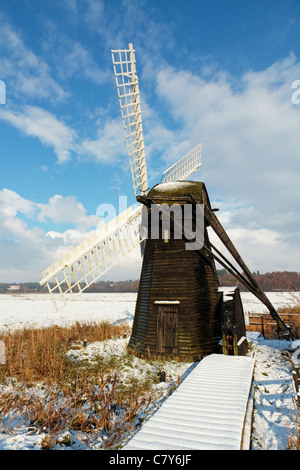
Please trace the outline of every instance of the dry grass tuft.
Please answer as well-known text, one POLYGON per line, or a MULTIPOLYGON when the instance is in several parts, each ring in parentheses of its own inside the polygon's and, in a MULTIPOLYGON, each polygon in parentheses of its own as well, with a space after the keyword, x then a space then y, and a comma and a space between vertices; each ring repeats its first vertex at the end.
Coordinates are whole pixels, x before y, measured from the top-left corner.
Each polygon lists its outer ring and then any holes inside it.
POLYGON ((82 347, 85 341, 89 343, 127 336, 130 328, 126 325, 112 325, 106 322, 98 324, 79 324, 69 327, 53 327, 38 329, 28 329, 12 332, 0 338, 5 342, 7 363, 0 366, 0 425, 4 431, 12 430, 19 417, 28 428, 28 432, 37 434, 46 433, 40 444, 43 449, 53 448, 56 444, 67 445, 66 440, 60 436, 67 431, 80 436, 90 446, 96 437, 103 441, 102 448, 116 448, 122 437, 134 424, 139 411, 147 407, 151 400, 148 389, 119 382, 118 361, 105 362, 103 357, 94 362, 71 361, 65 353, 73 346, 82 347))
POLYGON ((8 334, 0 336, 0 338, 5 342, 7 362, 5 366, 0 369, 0 381, 3 382, 6 377, 14 377, 21 380, 28 385, 46 380, 47 384, 52 383, 64 384, 67 375, 71 379, 73 372, 77 377, 80 372, 77 367, 73 370, 71 362, 66 359, 65 354, 70 347, 75 344, 82 345, 84 341, 90 342, 103 341, 109 339, 121 337, 128 334, 128 325, 112 325, 106 321, 99 324, 83 324, 77 323, 70 327, 64 327, 54 326, 45 328, 35 329, 34 328, 14 331, 8 334))

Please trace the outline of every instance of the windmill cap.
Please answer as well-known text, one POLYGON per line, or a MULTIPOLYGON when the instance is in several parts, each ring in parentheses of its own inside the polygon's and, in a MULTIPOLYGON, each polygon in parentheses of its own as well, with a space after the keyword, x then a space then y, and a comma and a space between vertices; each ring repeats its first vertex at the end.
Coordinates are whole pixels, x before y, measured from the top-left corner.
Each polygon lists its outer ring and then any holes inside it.
POLYGON ((207 194, 205 186, 203 182, 183 181, 178 181, 176 182, 171 182, 158 184, 153 187, 149 192, 147 196, 148 199, 154 198, 158 201, 160 196, 162 197, 162 201, 168 198, 174 201, 177 197, 179 203, 181 198, 188 198, 191 193, 198 203, 203 203, 203 190, 207 194))

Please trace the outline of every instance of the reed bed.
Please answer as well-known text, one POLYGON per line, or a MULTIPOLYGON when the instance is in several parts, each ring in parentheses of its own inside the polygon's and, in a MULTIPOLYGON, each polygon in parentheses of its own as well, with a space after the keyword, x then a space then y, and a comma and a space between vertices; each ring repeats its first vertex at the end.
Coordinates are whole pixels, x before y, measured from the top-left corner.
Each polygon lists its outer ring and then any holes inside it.
POLYGON ((58 445, 72 445, 76 436, 77 441, 92 447, 96 440, 100 448, 117 448, 121 440, 134 427, 139 412, 151 404, 150 383, 138 384, 121 382, 119 376, 122 361, 105 359, 100 357, 93 361, 72 361, 66 354, 70 348, 83 348, 86 343, 126 337, 129 333, 128 325, 112 325, 107 322, 96 324, 76 324, 69 327, 60 327, 56 326, 38 329, 32 328, 16 331, 0 336, 6 346, 6 364, 0 366, 0 430, 11 433, 16 425, 22 424, 28 427, 28 433, 43 434, 41 448, 50 449, 58 445))

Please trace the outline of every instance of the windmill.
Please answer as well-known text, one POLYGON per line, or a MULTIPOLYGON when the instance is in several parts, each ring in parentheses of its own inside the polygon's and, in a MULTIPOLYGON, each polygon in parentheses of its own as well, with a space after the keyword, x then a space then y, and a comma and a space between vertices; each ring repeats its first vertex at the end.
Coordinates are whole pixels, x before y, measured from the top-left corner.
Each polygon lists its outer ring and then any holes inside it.
POLYGON ((187 180, 201 165, 202 144, 200 144, 163 173, 160 183, 150 189, 148 185, 147 168, 145 153, 138 77, 136 73, 135 51, 130 43, 129 48, 122 50, 112 50, 112 58, 125 134, 135 197, 140 204, 136 209, 128 208, 42 273, 41 285, 46 285, 57 309, 86 289, 139 245, 143 246, 142 253, 143 260, 133 326, 128 348, 139 354, 145 354, 198 359, 217 350, 221 346, 224 353, 241 354, 244 348, 240 346, 245 335, 244 315, 238 289, 234 289, 229 296, 220 291, 215 261, 224 267, 265 305, 276 322, 279 333, 285 333, 289 330, 254 278, 223 228, 211 207, 205 183, 187 180), (238 268, 221 253, 209 240, 207 227, 211 227, 235 261, 238 268), (201 225, 201 243, 197 245, 195 235, 201 225))

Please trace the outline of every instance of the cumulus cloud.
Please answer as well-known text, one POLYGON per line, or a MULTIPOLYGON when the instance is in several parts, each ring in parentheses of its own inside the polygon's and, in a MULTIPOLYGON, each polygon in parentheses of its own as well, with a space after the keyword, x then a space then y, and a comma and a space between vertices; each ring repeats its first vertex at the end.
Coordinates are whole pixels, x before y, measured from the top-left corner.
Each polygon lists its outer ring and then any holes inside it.
MULTIPOLYGON (((150 60, 141 59, 145 69, 152 70, 151 78, 156 84, 150 105, 143 99, 145 142, 150 176, 159 177, 163 171, 199 143, 203 142, 202 166, 194 177, 205 182, 214 207, 220 207, 219 215, 225 228, 232 237, 242 255, 253 270, 299 269, 299 235, 298 210, 300 202, 299 181, 300 107, 292 103, 292 83, 300 77, 300 63, 293 54, 261 71, 250 71, 237 79, 228 73, 214 69, 203 74, 167 67, 164 63, 150 68, 150 60), (164 162, 159 170, 155 157, 161 155, 164 162)), ((1 196, 3 218, 1 222, 1 241, 6 258, 10 254, 7 266, 24 258, 24 267, 26 275, 26 250, 36 262, 47 266, 51 255, 53 261, 73 244, 78 242, 84 231, 89 230, 94 222, 93 216, 87 216, 84 207, 73 197, 54 196, 45 204, 37 204, 26 200, 16 193, 3 190, 1 196), (74 225, 74 229, 46 232, 40 227, 29 228, 24 218, 42 223, 50 220, 57 224, 66 222, 74 225)), ((0 109, 0 118, 22 131, 27 136, 35 137, 55 151, 58 163, 68 162, 74 152, 81 158, 104 163, 116 163, 120 157, 120 149, 126 149, 121 120, 106 116, 98 123, 94 138, 81 137, 60 118, 40 107, 28 106, 17 109, 7 107, 0 109)), ((20 36, 5 22, 0 32, 0 47, 7 51, 0 65, 0 77, 12 81, 14 93, 32 97, 63 100, 67 96, 65 91, 52 77, 49 65, 27 48, 20 36)), ((65 50, 62 63, 66 65, 65 77, 77 76, 79 62, 84 64, 85 77, 99 84, 104 77, 87 49, 76 41, 65 50)), ((90 0, 88 11, 95 19, 106 12, 90 0)), ((67 0, 74 13, 78 14, 79 4, 73 0, 67 0)), ((97 21, 91 25, 96 29, 97 21)), ((152 178, 154 184, 160 180, 152 178)))
POLYGON ((117 119, 109 119, 104 122, 102 126, 98 128, 96 138, 90 138, 82 140, 78 145, 78 152, 81 159, 91 160, 99 162, 115 164, 120 156, 120 149, 124 149, 123 155, 126 151, 126 147, 124 131, 122 125, 121 118, 117 119))
MULTIPOLYGON (((230 221, 235 215, 234 213, 230 214, 226 213, 224 217, 223 213, 219 218, 222 222, 223 227, 227 226, 226 232, 240 255, 250 270, 256 272, 258 269, 261 273, 273 271, 289 270, 293 271, 298 269, 295 268, 295 254, 291 249, 290 244, 286 242, 279 232, 265 228, 243 228, 240 223, 238 227, 230 221)), ((242 270, 237 263, 232 257, 215 233, 209 227, 209 237, 212 244, 224 254, 226 258, 241 272, 242 270)), ((218 269, 223 266, 217 264, 218 269)))
POLYGON ((78 201, 76 197, 72 196, 64 197, 60 195, 55 195, 49 199, 48 204, 38 204, 36 205, 39 210, 38 216, 37 217, 39 221, 45 221, 48 219, 52 221, 56 224, 73 224, 79 229, 83 231, 96 226, 100 219, 95 215, 87 216, 86 211, 82 203, 78 201))
POLYGON ((0 281, 5 282, 38 281, 41 277, 41 272, 75 246, 84 240, 96 226, 99 217, 93 216, 88 216, 82 204, 75 198, 71 196, 66 198, 57 195, 53 197, 45 204, 39 204, 24 198, 13 190, 3 189, 0 193, 0 211, 2 215, 0 221, 0 248, 1 254, 0 281), (67 224, 67 228, 55 231, 48 231, 44 228, 42 223, 50 220, 56 224, 67 224))
MULTIPOLYGON (((84 207, 74 196, 64 197, 58 195, 54 196, 45 204, 36 203, 23 197, 14 191, 4 188, 0 193, 0 240, 1 261, 0 270, 0 282, 17 282, 40 281, 42 272, 88 237, 96 228, 99 218, 95 216, 88 216, 84 207), (47 230, 43 224, 50 220, 56 224, 67 224, 67 228, 57 227, 57 230, 47 230)), ((104 279, 135 279, 139 276, 141 264, 140 248, 139 247, 107 273, 104 279)))
POLYGON ((23 198, 17 193, 14 191, 5 188, 0 191, 0 202, 1 214, 6 217, 16 217, 17 213, 21 213, 27 216, 31 216, 34 212, 34 204, 30 201, 23 198))
POLYGON ((300 162, 299 158, 300 138, 300 107, 292 104, 292 83, 300 74, 300 63, 293 54, 262 71, 252 71, 237 79, 221 72, 209 78, 200 76, 187 71, 164 67, 157 73, 156 92, 164 104, 164 110, 169 108, 170 115, 177 127, 173 141, 164 150, 164 160, 171 164, 179 158, 178 147, 186 147, 187 151, 203 141, 202 166, 194 177, 205 182, 210 196, 216 206, 220 206, 220 200, 228 218, 223 222, 226 230, 235 229, 235 234, 249 255, 249 259, 257 259, 259 269, 266 265, 265 260, 269 259, 269 270, 276 266, 299 270, 298 262, 300 253, 294 240, 300 235, 298 215, 300 201, 299 178, 300 162), (250 240, 257 240, 257 247, 244 236, 237 230, 249 230, 250 240), (274 258, 267 256, 265 251, 268 244, 274 258))
MULTIPOLYGON (((111 121, 99 125, 95 130, 96 138, 80 138, 72 127, 64 122, 63 118, 52 113, 45 108, 33 105, 22 106, 20 103, 24 97, 28 103, 28 98, 42 100, 47 103, 66 102, 69 94, 53 76, 49 63, 29 49, 24 42, 20 33, 0 13, 0 21, 2 26, 0 32, 0 50, 3 56, 0 65, 0 78, 4 80, 9 91, 9 96, 17 99, 18 105, 12 103, 10 99, 5 108, 0 108, 0 119, 4 120, 21 131, 24 135, 38 138, 44 145, 52 147, 57 157, 57 163, 61 164, 71 160, 72 152, 81 158, 105 162, 114 162, 115 150, 118 146, 116 135, 122 135, 124 144, 123 130, 120 122, 111 121)), ((55 30, 53 34, 53 43, 49 40, 46 46, 49 50, 53 49, 53 63, 61 82, 71 78, 86 79, 101 85, 107 80, 108 72, 100 68, 93 58, 89 50, 78 41, 73 41, 66 35, 55 30)), ((97 8, 91 4, 87 11, 92 15, 96 13, 97 8)))
POLYGON ((82 138, 68 125, 52 113, 42 108, 35 106, 25 106, 20 110, 0 109, 0 120, 4 120, 19 130, 26 136, 38 138, 43 145, 51 147, 56 155, 58 164, 64 164, 72 159, 72 154, 82 160, 88 160, 115 165, 119 160, 121 155, 124 157, 126 150, 124 131, 122 125, 121 119, 109 119, 97 123, 96 138, 82 138))
POLYGON ((58 101, 65 100, 68 94, 52 76, 50 68, 46 62, 31 51, 25 44, 21 36, 6 20, 1 14, 0 17, 1 26, 0 33, 0 50, 3 56, 0 65, 0 76, 8 83, 10 95, 18 96, 23 95, 40 99, 49 99, 52 101, 58 101))
POLYGON ((90 53, 83 45, 78 42, 70 42, 64 38, 64 51, 62 54, 62 63, 60 67, 60 75, 65 78, 70 77, 80 78, 84 77, 100 85, 102 85, 107 79, 108 74, 97 65, 93 59, 90 53))
MULTIPOLYGON (((16 192, 4 188, 0 193, 0 211, 2 215, 0 222, 0 249, 2 254, 0 270, 0 281, 5 282, 38 281, 41 277, 41 272, 63 256, 89 236, 96 227, 99 220, 97 216, 89 216, 81 203, 74 197, 53 196, 44 204, 34 202, 24 198, 16 192), (47 230, 45 225, 50 221, 57 225, 57 229, 47 230)), ((251 271, 259 270, 263 272, 273 270, 289 269, 293 270, 295 254, 290 251, 288 244, 277 231, 259 227, 244 228, 233 220, 237 212, 242 209, 232 203, 230 210, 221 212, 219 216, 221 223, 228 226, 227 232, 251 271)), ((114 268, 107 273, 104 279, 135 279, 139 277, 141 265, 141 260, 139 247, 114 268)), ((212 243, 226 255, 226 251, 210 228, 209 233, 212 243)), ((225 202, 222 208, 226 208, 225 202)))
POLYGON ((75 149, 76 133, 68 126, 57 118, 56 116, 42 108, 34 106, 25 106, 22 111, 13 111, 6 109, 0 109, 0 119, 5 120, 28 136, 36 137, 45 145, 53 148, 59 164, 66 162, 71 159, 71 152, 75 149))
POLYGON ((60 195, 55 195, 49 199, 48 203, 37 203, 24 198, 14 191, 5 188, 0 191, 0 204, 1 214, 8 219, 12 219, 21 214, 25 216, 26 218, 42 222, 46 222, 50 220, 55 224, 71 224, 77 229, 82 230, 86 230, 96 226, 100 219, 95 215, 87 215, 86 210, 81 202, 74 196, 69 196, 65 197, 60 195))

